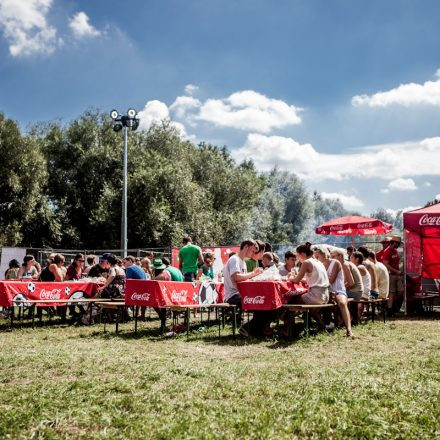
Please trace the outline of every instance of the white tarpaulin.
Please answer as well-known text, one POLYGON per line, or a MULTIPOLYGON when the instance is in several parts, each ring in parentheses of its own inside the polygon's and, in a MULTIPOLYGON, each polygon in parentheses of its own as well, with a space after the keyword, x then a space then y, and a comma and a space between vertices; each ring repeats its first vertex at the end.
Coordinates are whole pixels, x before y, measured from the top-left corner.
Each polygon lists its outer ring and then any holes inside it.
POLYGON ((21 265, 26 254, 26 248, 10 247, 1 247, 0 274, 0 279, 5 279, 5 271, 8 269, 10 260, 14 259, 18 260, 21 265))

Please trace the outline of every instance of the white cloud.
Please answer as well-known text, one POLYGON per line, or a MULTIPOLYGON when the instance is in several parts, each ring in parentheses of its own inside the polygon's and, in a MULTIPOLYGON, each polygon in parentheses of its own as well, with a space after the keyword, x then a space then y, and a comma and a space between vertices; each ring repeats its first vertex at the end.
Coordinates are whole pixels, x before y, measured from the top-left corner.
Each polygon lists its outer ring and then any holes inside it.
POLYGON ((435 196, 435 200, 436 200, 440 201, 440 193, 435 196))
POLYGON ((269 98, 262 94, 251 90, 235 92, 228 97, 223 99, 208 99, 197 108, 197 112, 190 117, 194 120, 198 120, 212 123, 217 126, 268 133, 274 129, 281 128, 302 123, 298 114, 302 109, 287 104, 283 101, 269 98))
POLYGON ((355 196, 351 196, 333 192, 331 193, 324 192, 320 193, 323 198, 328 199, 339 199, 342 204, 343 204, 345 208, 349 209, 353 209, 360 208, 364 206, 364 204, 360 199, 355 196))
POLYGON ((188 120, 192 121, 192 111, 196 110, 201 106, 201 102, 197 99, 190 96, 179 96, 169 108, 170 110, 174 112, 177 117, 181 119, 188 118, 188 120))
POLYGON ((431 187, 432 186, 430 182, 429 181, 425 181, 427 182, 424 182, 423 186, 426 187, 431 187))
POLYGON ((189 95, 193 95, 194 91, 195 93, 199 88, 198 86, 191 84, 187 84, 184 89, 185 93, 189 95))
POLYGON ((402 84, 397 87, 385 92, 379 92, 372 95, 357 95, 352 98, 352 105, 356 106, 385 107, 396 104, 406 106, 426 104, 427 105, 440 106, 440 68, 436 73, 437 80, 433 81, 427 81, 422 84, 412 83, 406 84, 402 84))
POLYGON ((340 180, 350 178, 377 178, 391 180, 412 176, 437 175, 440 161, 440 137, 428 138, 420 141, 397 144, 388 144, 361 148, 353 151, 337 154, 326 154, 318 152, 311 144, 300 144, 291 138, 250 133, 244 145, 232 151, 233 156, 239 162, 245 159, 252 159, 259 170, 267 171, 276 166, 280 169, 293 172, 302 178, 316 181, 323 180, 340 180))
POLYGON ((20 57, 29 56, 35 54, 49 54, 53 53, 57 46, 62 44, 62 40, 58 38, 56 29, 47 23, 47 16, 52 4, 52 0, 0 0, 0 25, 3 29, 3 33, 9 44, 9 52, 14 57, 20 57))
POLYGON ((82 11, 75 14, 69 21, 69 26, 73 32, 74 36, 79 39, 82 38, 91 38, 99 36, 101 32, 94 28, 89 22, 89 17, 82 11))
MULTIPOLYGON (((165 119, 171 119, 170 116, 169 110, 166 104, 160 101, 156 100, 152 100, 147 102, 143 110, 138 113, 138 116, 140 120, 139 127, 141 130, 148 131, 153 123, 158 123, 165 119)), ((188 139, 194 140, 196 138, 187 134, 186 130, 184 125, 179 122, 171 121, 171 123, 177 130, 183 138, 188 139)))
POLYGON ((406 178, 397 178, 397 179, 390 181, 388 185, 388 190, 391 191, 413 191, 417 189, 417 187, 413 179, 409 178, 405 179, 406 178))

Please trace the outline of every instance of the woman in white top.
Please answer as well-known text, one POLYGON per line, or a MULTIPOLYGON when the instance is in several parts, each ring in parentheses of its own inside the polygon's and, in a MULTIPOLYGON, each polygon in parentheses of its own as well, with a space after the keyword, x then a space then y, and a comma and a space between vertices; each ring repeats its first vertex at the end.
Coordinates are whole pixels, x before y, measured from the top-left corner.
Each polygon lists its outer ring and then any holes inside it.
POLYGON ((341 313, 342 319, 346 327, 348 337, 352 337, 351 319, 348 307, 348 299, 345 286, 344 272, 341 264, 335 257, 339 251, 335 248, 332 249, 331 254, 324 246, 315 246, 314 255, 319 261, 321 261, 326 269, 330 284, 330 292, 334 294, 335 300, 341 313))
MULTIPOLYGON (((362 264, 364 260, 363 254, 360 252, 353 252, 350 258, 351 262, 356 265, 362 277, 363 291, 362 295, 361 300, 368 300, 369 298, 371 287, 371 277, 366 267, 362 264)), ((364 309, 364 305, 360 303, 358 309, 358 316, 360 320, 364 309)))
MULTIPOLYGON (((297 259, 302 263, 298 275, 292 274, 289 276, 289 280, 293 283, 298 283, 305 278, 309 288, 308 292, 300 296, 294 296, 290 302, 290 303, 309 304, 326 304, 329 300, 329 282, 326 270, 322 263, 313 258, 313 252, 311 249, 311 243, 308 242, 303 245, 298 246, 296 249, 297 259)), ((310 312, 319 325, 320 329, 324 329, 325 325, 318 310, 314 310, 310 312)))

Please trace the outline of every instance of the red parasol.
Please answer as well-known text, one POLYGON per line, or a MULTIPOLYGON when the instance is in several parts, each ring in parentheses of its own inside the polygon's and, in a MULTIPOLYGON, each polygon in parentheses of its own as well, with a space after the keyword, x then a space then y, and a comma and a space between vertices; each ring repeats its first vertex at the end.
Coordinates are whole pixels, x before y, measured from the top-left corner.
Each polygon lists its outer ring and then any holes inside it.
POLYGON ((344 217, 333 219, 323 224, 315 229, 316 234, 330 235, 377 235, 391 233, 393 226, 380 220, 372 218, 357 216, 347 216, 344 217))

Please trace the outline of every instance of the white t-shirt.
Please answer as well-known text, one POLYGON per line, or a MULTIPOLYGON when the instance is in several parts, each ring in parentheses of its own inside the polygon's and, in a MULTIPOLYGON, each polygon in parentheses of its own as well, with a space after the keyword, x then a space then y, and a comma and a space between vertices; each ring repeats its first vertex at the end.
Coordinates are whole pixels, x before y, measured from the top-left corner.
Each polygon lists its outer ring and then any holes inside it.
POLYGON ((378 278, 378 285, 379 297, 382 298, 388 298, 389 290, 389 275, 388 271, 386 267, 383 263, 379 262, 375 262, 378 278))
POLYGON ((234 283, 230 277, 236 273, 246 273, 247 271, 245 262, 236 254, 229 258, 223 269, 224 281, 224 291, 225 289, 224 300, 225 302, 235 295, 239 294, 236 283, 234 283))

